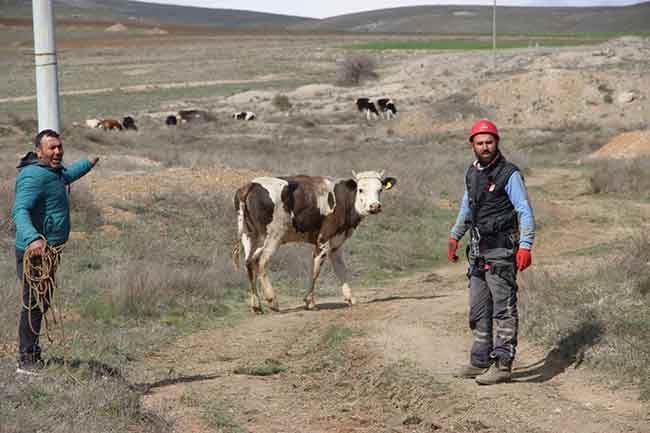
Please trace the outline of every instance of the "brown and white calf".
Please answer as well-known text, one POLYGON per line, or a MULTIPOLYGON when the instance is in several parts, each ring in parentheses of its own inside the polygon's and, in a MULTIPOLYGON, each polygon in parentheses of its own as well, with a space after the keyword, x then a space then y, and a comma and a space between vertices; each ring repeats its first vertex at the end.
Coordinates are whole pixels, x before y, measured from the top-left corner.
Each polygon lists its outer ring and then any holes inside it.
POLYGON ((250 306, 254 312, 262 313, 262 306, 256 283, 259 278, 267 302, 272 310, 279 311, 278 300, 267 274, 267 266, 272 256, 279 246, 292 242, 302 242, 314 245, 308 289, 304 299, 307 309, 315 308, 314 292, 315 284, 325 257, 329 257, 341 285, 344 299, 350 305, 356 303, 348 283, 348 274, 343 255, 343 244, 352 234, 364 217, 379 213, 382 208, 380 199, 382 191, 392 188, 396 183, 396 178, 384 177, 383 172, 364 171, 349 179, 336 179, 303 175, 284 177, 259 177, 238 189, 234 198, 234 204, 238 214, 238 241, 233 251, 233 258, 238 268, 242 246, 250 284, 250 306))

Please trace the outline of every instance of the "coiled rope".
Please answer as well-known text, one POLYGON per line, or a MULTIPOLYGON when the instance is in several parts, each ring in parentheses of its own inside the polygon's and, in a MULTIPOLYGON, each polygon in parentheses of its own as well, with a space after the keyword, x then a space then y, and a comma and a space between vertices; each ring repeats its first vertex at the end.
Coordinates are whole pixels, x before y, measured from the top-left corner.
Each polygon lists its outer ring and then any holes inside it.
POLYGON ((42 313, 44 333, 51 343, 54 341, 50 334, 47 313, 50 312, 52 319, 52 323, 55 324, 60 320, 60 315, 56 308, 54 300, 57 289, 55 277, 56 272, 60 263, 63 246, 50 246, 46 241, 42 256, 35 256, 32 250, 26 250, 23 259, 23 281, 29 288, 29 300, 28 305, 22 305, 28 312, 28 320, 30 328, 33 334, 40 336, 44 334, 35 331, 32 322, 32 309, 39 308, 42 313))

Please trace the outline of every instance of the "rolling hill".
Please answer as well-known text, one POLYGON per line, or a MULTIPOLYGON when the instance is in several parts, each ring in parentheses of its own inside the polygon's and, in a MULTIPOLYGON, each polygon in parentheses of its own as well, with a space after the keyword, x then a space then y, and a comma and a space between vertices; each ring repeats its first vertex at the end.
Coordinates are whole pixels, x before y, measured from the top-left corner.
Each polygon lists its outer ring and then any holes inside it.
MULTIPOLYGON (((291 26, 295 30, 403 33, 490 33, 492 28, 492 6, 418 6, 386 9, 354 14, 343 15, 291 26)), ((512 33, 563 33, 592 32, 650 32, 650 1, 630 6, 618 7, 580 8, 570 7, 559 8, 521 7, 497 7, 497 24, 499 32, 512 33)))
MULTIPOLYGON (((240 10, 201 8, 148 3, 125 0, 54 0, 54 6, 57 19, 73 19, 99 21, 134 21, 144 24, 157 24, 235 28, 248 28, 263 29, 268 28, 283 29, 293 25, 306 24, 316 20, 308 18, 240 10)), ((32 15, 31 1, 25 0, 0 0, 0 18, 26 18, 32 15)))

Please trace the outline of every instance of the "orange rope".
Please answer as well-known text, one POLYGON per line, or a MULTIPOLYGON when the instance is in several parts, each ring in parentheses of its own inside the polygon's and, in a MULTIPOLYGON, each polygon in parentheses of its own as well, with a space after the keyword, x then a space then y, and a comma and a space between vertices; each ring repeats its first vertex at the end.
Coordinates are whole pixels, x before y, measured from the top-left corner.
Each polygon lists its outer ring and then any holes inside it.
MULTIPOLYGON (((51 313, 53 323, 55 324, 59 321, 61 316, 58 312, 55 306, 54 299, 57 288, 55 277, 56 272, 60 263, 63 246, 59 246, 53 247, 46 243, 42 257, 34 256, 30 250, 26 251, 23 258, 23 282, 29 286, 29 304, 22 307, 28 310, 28 319, 30 328, 33 333, 38 336, 43 335, 34 330, 32 323, 31 313, 33 309, 40 308, 41 312, 45 312, 47 304, 51 313)), ((50 342, 54 341, 50 335, 47 315, 43 313, 43 317, 45 334, 50 342)))

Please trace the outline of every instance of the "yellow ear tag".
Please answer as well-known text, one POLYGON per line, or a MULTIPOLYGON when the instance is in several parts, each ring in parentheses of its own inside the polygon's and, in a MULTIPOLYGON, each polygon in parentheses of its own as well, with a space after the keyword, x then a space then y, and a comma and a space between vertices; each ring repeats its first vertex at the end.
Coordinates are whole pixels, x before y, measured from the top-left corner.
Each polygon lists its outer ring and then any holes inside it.
POLYGON ((392 181, 391 183, 390 181, 385 184, 384 189, 387 190, 391 189, 393 186, 392 181))

